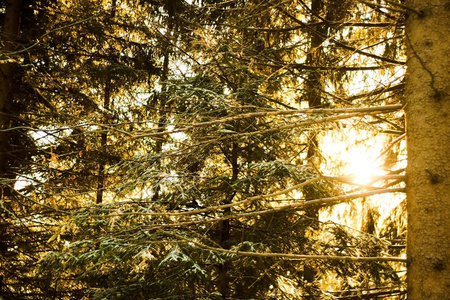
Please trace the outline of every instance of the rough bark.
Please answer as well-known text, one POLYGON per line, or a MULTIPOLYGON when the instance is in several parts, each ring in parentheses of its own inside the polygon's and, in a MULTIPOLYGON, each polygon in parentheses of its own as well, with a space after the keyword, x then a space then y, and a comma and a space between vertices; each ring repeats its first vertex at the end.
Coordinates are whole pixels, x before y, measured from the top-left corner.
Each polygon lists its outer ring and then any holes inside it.
POLYGON ((408 12, 407 28, 408 70, 406 86, 406 104, 408 152, 407 183, 408 234, 407 239, 408 299, 415 300, 449 299, 450 291, 450 173, 450 95, 449 76, 450 65, 448 56, 450 29, 450 1, 434 0, 429 1, 411 0, 406 5, 417 12, 408 12))

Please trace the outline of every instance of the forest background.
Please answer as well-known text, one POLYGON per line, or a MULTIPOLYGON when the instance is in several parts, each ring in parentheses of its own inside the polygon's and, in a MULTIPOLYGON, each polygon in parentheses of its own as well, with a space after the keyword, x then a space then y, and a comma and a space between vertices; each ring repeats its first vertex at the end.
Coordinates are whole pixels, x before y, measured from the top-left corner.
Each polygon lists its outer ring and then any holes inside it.
POLYGON ((1 41, 0 62, 0 299, 258 299, 445 299, 450 293, 449 184, 449 32, 449 1, 345 0, 224 0, 220 1, 120 0, 2 0, 0 7, 1 41))

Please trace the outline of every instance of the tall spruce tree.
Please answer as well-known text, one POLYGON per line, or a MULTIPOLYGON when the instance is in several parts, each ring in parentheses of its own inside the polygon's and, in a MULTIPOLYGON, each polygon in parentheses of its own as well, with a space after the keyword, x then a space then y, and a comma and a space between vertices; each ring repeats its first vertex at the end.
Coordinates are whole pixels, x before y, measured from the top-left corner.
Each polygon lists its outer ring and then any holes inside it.
POLYGON ((23 296, 34 297, 35 293, 40 293, 40 284, 32 279, 33 269, 39 258, 39 253, 55 249, 43 242, 50 237, 48 230, 52 225, 45 222, 36 221, 35 217, 38 212, 45 216, 49 211, 46 206, 42 206, 31 199, 30 195, 24 195, 24 191, 20 185, 27 180, 26 175, 34 172, 33 158, 39 154, 37 142, 30 136, 29 132, 31 121, 37 113, 30 108, 43 106, 47 104, 45 100, 29 81, 29 74, 32 70, 34 61, 26 54, 31 54, 27 50, 37 46, 33 37, 42 35, 49 17, 45 10, 52 5, 50 1, 42 1, 36 4, 32 1, 1 1, 2 14, 0 68, 1 73, 0 78, 0 130, 0 188, 1 192, 0 209, 0 296, 13 299, 23 296))

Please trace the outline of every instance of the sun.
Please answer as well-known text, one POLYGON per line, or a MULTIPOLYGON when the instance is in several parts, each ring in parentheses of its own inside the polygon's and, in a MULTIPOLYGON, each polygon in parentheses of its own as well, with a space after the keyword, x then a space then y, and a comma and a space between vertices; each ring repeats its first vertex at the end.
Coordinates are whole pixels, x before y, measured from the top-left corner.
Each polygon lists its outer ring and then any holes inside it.
POLYGON ((371 159, 367 152, 358 152, 352 154, 350 159, 346 168, 346 173, 351 176, 353 182, 356 184, 366 185, 371 183, 375 178, 377 176, 385 175, 385 171, 380 169, 379 162, 375 161, 371 159))
POLYGON ((352 183, 359 185, 368 185, 378 176, 386 175, 386 171, 383 168, 383 160, 378 156, 383 152, 385 141, 384 137, 375 138, 369 133, 348 129, 339 131, 324 137, 323 141, 326 146, 324 153, 325 160, 322 166, 323 170, 329 170, 329 174, 340 176, 350 177, 352 183))

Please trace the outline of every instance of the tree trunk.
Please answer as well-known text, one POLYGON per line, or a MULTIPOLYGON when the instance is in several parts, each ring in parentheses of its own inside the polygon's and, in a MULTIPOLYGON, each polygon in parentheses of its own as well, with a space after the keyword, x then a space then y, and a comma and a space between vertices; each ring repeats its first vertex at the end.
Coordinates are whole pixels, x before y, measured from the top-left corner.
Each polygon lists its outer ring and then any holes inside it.
MULTIPOLYGON (((103 196, 105 181, 106 174, 105 173, 105 160, 103 156, 99 158, 98 180, 97 185, 97 190, 96 203, 99 204, 103 203, 103 196)), ((110 118, 108 117, 109 113, 111 93, 111 77, 107 74, 105 85, 104 98, 104 102, 103 106, 105 111, 104 114, 104 123, 108 125, 110 118)), ((107 150, 108 131, 105 128, 105 131, 101 133, 101 145, 100 152, 104 154, 107 150)))
MULTIPOLYGON (((96 203, 99 204, 103 202, 103 198, 105 181, 106 174, 105 173, 105 164, 104 157, 99 157, 99 164, 98 175, 97 190, 96 203)), ((111 100, 112 80, 109 70, 105 80, 104 101, 103 107, 105 111, 104 116, 105 114, 104 121, 107 125, 109 123, 109 119, 108 115, 109 115, 110 104, 111 100)), ((107 151, 108 130, 101 133, 101 152, 107 151)), ((110 17, 113 19, 115 18, 116 10, 116 0, 112 0, 110 17)))
MULTIPOLYGON (((230 292, 230 286, 229 273, 231 264, 228 260, 223 263, 218 265, 218 290, 221 294, 223 299, 228 299, 230 292)), ((219 245, 224 249, 230 249, 231 227, 230 220, 224 220, 220 222, 219 233, 219 245)), ((232 175, 230 179, 230 185, 234 184, 238 178, 239 172, 239 165, 238 161, 239 153, 239 147, 237 143, 233 143, 231 147, 231 152, 229 158, 231 164, 232 170, 232 175)), ((222 204, 228 205, 232 203, 236 193, 234 190, 230 190, 222 204)), ((231 214, 231 208, 229 207, 224 209, 223 214, 225 216, 231 214)), ((239 120, 235 126, 236 129, 239 128, 239 120)))
MULTIPOLYGON (((11 169, 12 161, 10 153, 10 132, 5 130, 10 128, 11 120, 14 115, 14 104, 13 100, 15 84, 14 76, 16 67, 15 62, 4 62, 9 58, 7 53, 16 49, 15 42, 19 33, 19 29, 22 9, 22 0, 8 0, 6 4, 5 16, 0 39, 1 45, 1 52, 6 54, 0 56, 0 202, 0 219, 4 220, 3 213, 8 214, 4 201, 11 193, 14 186, 13 182, 15 175, 11 169)), ((0 256, 6 255, 10 241, 5 237, 7 231, 6 224, 1 224, 3 225, 0 232, 0 256)), ((6 291, 4 287, 7 280, 5 274, 0 274, 0 298, 6 291)), ((5 260, 2 256, 1 261, 5 260)))
MULTIPOLYGON (((323 107, 322 98, 322 90, 323 86, 322 81, 322 75, 319 70, 310 72, 306 79, 306 96, 309 108, 319 108, 323 107)), ((323 55, 323 47, 322 49, 323 37, 319 34, 313 33, 310 37, 310 42, 309 51, 307 57, 307 63, 311 65, 321 65, 321 55, 323 55)), ((306 159, 308 160, 308 165, 317 167, 320 165, 319 160, 320 156, 318 152, 319 150, 318 132, 313 130, 308 133, 308 146, 306 159)), ((322 34, 326 34, 326 28, 322 25, 313 25, 317 20, 316 16, 320 16, 324 9, 323 0, 313 0, 311 3, 311 28, 322 34)), ((310 207, 305 212, 305 216, 311 219, 311 229, 317 229, 319 217, 319 207, 310 207)), ((302 276, 304 281, 309 283, 313 283, 317 274, 316 270, 308 264, 305 264, 302 276)), ((304 189, 305 200, 313 200, 318 198, 317 192, 313 186, 306 186, 304 189)), ((313 299, 313 295, 308 296, 303 296, 307 299, 313 299)))
MULTIPOLYGON (((160 113, 159 115, 157 127, 157 133, 161 133, 165 131, 167 127, 168 114, 167 95, 161 94, 158 99, 160 101, 157 101, 160 113)), ((171 52, 171 49, 169 44, 166 45, 163 61, 162 73, 160 78, 162 83, 161 92, 167 92, 167 84, 166 82, 168 78, 170 56, 171 52)), ((163 136, 159 136, 156 140, 156 144, 154 149, 154 153, 159 156, 156 162, 156 166, 159 171, 162 167, 161 156, 165 140, 163 136)), ((159 201, 161 189, 159 182, 158 185, 153 189, 152 203, 155 203, 159 201)), ((168 38, 170 38, 170 32, 168 38)), ((172 26, 169 27, 172 29, 172 26)))
POLYGON ((450 97, 449 74, 450 66, 448 52, 450 48, 449 38, 450 34, 450 2, 438 0, 425 1, 411 0, 406 5, 417 12, 409 12, 406 29, 407 35, 406 40, 408 52, 406 94, 407 138, 408 143, 407 192, 408 227, 407 243, 408 271, 407 279, 408 289, 408 299, 415 300, 449 299, 450 291, 450 165, 450 97))
MULTIPOLYGON (((15 67, 15 62, 5 62, 9 58, 7 53, 16 49, 15 41, 16 41, 18 35, 21 16, 22 4, 22 0, 9 0, 6 4, 5 18, 1 35, 1 51, 6 55, 0 55, 0 129, 3 131, 0 131, 0 179, 3 180, 14 179, 14 174, 11 174, 10 165, 9 142, 10 132, 4 130, 10 127, 11 118, 14 114, 13 103, 14 81, 15 67)), ((11 184, 3 185, 3 181, 1 190, 2 194, 6 193, 5 187, 13 185, 11 184)))

